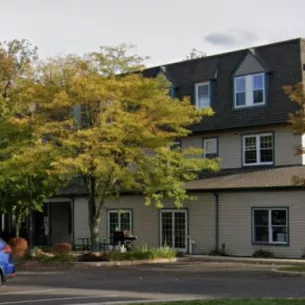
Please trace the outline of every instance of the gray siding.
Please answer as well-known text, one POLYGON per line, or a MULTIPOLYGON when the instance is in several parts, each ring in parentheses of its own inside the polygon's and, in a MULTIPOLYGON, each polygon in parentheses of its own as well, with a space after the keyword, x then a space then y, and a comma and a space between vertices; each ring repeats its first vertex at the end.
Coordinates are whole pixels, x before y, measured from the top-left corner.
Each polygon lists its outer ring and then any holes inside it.
MULTIPOLYGON (((100 227, 100 237, 107 237, 108 233, 108 224, 107 209, 131 209, 133 221, 133 232, 138 238, 137 245, 148 245, 152 247, 159 247, 159 211, 154 207, 145 207, 143 196, 122 196, 119 200, 106 203, 103 210, 100 227)), ((185 202, 184 207, 188 212, 188 233, 195 242, 193 249, 194 253, 206 253, 215 247, 215 200, 213 194, 201 194, 196 201, 185 202)), ((79 198, 75 200, 75 238, 74 242, 79 244, 81 242, 77 238, 90 236, 88 221, 88 213, 87 202, 85 198, 79 198)), ((167 201, 164 208, 174 208, 174 206, 167 201)))
POLYGON ((278 126, 274 127, 269 127, 250 129, 245 129, 241 132, 209 133, 208 135, 198 136, 191 136, 182 140, 182 147, 194 146, 195 147, 202 147, 202 137, 218 137, 219 156, 221 159, 221 168, 238 168, 242 166, 242 136, 246 134, 252 134, 268 132, 274 132, 274 150, 275 164, 276 166, 287 165, 298 165, 303 164, 302 156, 295 154, 297 146, 301 145, 302 141, 301 137, 295 136, 292 133, 291 129, 286 126, 278 126))
POLYGON ((240 65, 234 75, 237 76, 255 73, 263 72, 265 71, 264 68, 250 52, 245 56, 245 57, 240 65))
POLYGON ((285 257, 300 258, 305 252, 305 226, 304 217, 305 213, 304 198, 305 193, 300 191, 285 192, 246 192, 224 193, 220 194, 220 212, 219 216, 220 222, 220 227, 219 238, 220 244, 225 243, 227 252, 231 255, 242 256, 251 256, 256 250, 263 249, 269 250, 279 257, 285 257), (271 246, 257 245, 252 245, 252 226, 251 209, 255 207, 289 207, 289 230, 290 242, 289 246, 269 245, 271 246))

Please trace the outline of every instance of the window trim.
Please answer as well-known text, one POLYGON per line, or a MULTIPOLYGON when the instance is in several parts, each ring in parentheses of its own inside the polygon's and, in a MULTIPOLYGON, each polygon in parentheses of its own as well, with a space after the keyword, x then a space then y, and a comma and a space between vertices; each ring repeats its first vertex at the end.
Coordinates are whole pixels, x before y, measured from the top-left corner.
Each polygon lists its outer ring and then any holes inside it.
MULTIPOLYGON (((130 213, 130 224, 131 232, 129 233, 133 234, 134 229, 133 224, 133 209, 129 208, 125 208, 119 209, 121 208, 118 208, 114 209, 107 209, 107 238, 110 238, 110 213, 117 212, 115 213, 120 213, 120 211, 122 211, 130 213)), ((119 224, 120 222, 120 216, 119 218, 119 224)))
POLYGON ((206 157, 206 151, 205 153, 206 149, 205 151, 206 144, 205 146, 206 141, 215 140, 216 142, 216 159, 219 155, 219 141, 218 137, 209 137, 207 138, 203 138, 202 140, 203 156, 205 159, 206 157))
POLYGON ((239 109, 243 108, 256 107, 262 106, 266 104, 266 80, 265 73, 260 72, 262 73, 256 73, 243 75, 234 77, 234 109, 239 109), (263 102, 259 103, 254 103, 254 89, 253 80, 255 76, 259 76, 260 74, 263 78, 263 89, 262 87, 263 93, 263 102), (245 78, 245 105, 239 105, 239 106, 235 103, 237 102, 236 95, 236 80, 241 78, 245 78))
POLYGON ((242 165, 245 167, 253 166, 268 165, 274 165, 275 161, 274 146, 274 133, 272 132, 264 132, 266 133, 262 133, 248 134, 242 135, 242 165), (260 140, 261 136, 272 136, 272 162, 260 162, 260 160, 258 162, 258 156, 259 158, 260 159, 260 153, 259 155, 260 149, 260 141, 258 141, 258 137, 260 140), (256 139, 256 146, 257 162, 255 163, 251 163, 249 164, 244 161, 246 161, 245 154, 246 150, 245 143, 245 138, 255 137, 256 139))
POLYGON ((203 109, 209 107, 211 107, 211 85, 210 81, 205 81, 203 82, 195 83, 195 104, 197 109, 203 109), (209 106, 205 107, 199 107, 198 92, 198 87, 202 85, 208 85, 208 92, 209 102, 209 106))
POLYGON ((252 207, 251 212, 251 226, 252 244, 255 245, 263 245, 282 246, 289 246, 290 244, 290 236, 289 215, 289 207, 285 206, 279 207, 271 207, 265 206, 267 207, 252 207), (270 241, 272 236, 272 220, 271 215, 273 210, 285 210, 286 212, 286 219, 287 237, 287 241, 285 242, 278 242, 270 241), (257 210, 267 210, 268 212, 268 242, 256 241, 255 240, 255 230, 254 215, 254 211, 256 211, 257 210))

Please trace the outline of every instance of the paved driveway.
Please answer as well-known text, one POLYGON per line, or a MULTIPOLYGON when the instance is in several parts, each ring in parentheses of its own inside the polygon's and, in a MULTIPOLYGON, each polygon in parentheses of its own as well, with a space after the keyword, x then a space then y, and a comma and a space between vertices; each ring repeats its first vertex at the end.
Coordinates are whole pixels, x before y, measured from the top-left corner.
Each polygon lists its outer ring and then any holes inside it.
POLYGON ((277 277, 269 273, 270 267, 266 266, 222 263, 178 263, 163 265, 150 265, 131 267, 105 267, 101 268, 85 267, 59 269, 59 268, 41 268, 19 271, 16 278, 0 289, 0 305, 9 304, 28 304, 41 305, 56 304, 60 305, 75 304, 101 304, 117 302, 153 300, 168 300, 194 298, 247 297, 275 297, 279 298, 290 297, 305 297, 305 278, 299 277, 277 277))

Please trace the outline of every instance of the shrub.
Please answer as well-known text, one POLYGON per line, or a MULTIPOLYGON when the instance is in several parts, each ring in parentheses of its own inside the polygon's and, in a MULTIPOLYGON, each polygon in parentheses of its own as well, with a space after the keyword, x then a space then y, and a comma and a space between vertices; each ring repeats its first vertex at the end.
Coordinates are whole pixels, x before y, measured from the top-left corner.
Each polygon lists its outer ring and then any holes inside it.
POLYGON ((227 254, 225 249, 226 247, 226 246, 223 242, 222 247, 221 249, 214 249, 209 252, 209 255, 214 256, 228 256, 228 254, 227 254))
POLYGON ((274 254, 270 251, 261 249, 259 250, 254 252, 252 256, 258 258, 273 258, 274 256, 274 254))
POLYGON ((58 243, 54 244, 52 248, 52 252, 56 254, 61 254, 66 255, 71 253, 72 249, 72 248, 71 244, 67 243, 58 243))
POLYGON ((17 237, 10 240, 9 245, 10 245, 12 249, 13 255, 16 258, 22 258, 26 255, 28 248, 28 242, 23 238, 17 237))
POLYGON ((178 256, 178 252, 175 250, 169 247, 153 248, 150 249, 147 247, 142 246, 142 247, 135 248, 134 250, 127 252, 123 253, 117 252, 111 252, 107 253, 107 256, 110 261, 135 260, 155 259, 162 258, 174 258, 178 256))

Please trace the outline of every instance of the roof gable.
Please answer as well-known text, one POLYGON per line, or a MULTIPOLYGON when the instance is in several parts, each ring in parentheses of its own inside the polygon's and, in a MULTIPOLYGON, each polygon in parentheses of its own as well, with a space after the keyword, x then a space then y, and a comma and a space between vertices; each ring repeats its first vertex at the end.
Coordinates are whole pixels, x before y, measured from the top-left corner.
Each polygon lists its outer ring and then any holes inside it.
POLYGON ((267 70, 266 69, 253 53, 250 50, 245 56, 237 68, 234 74, 234 76, 238 76, 256 73, 264 72, 267 70))

